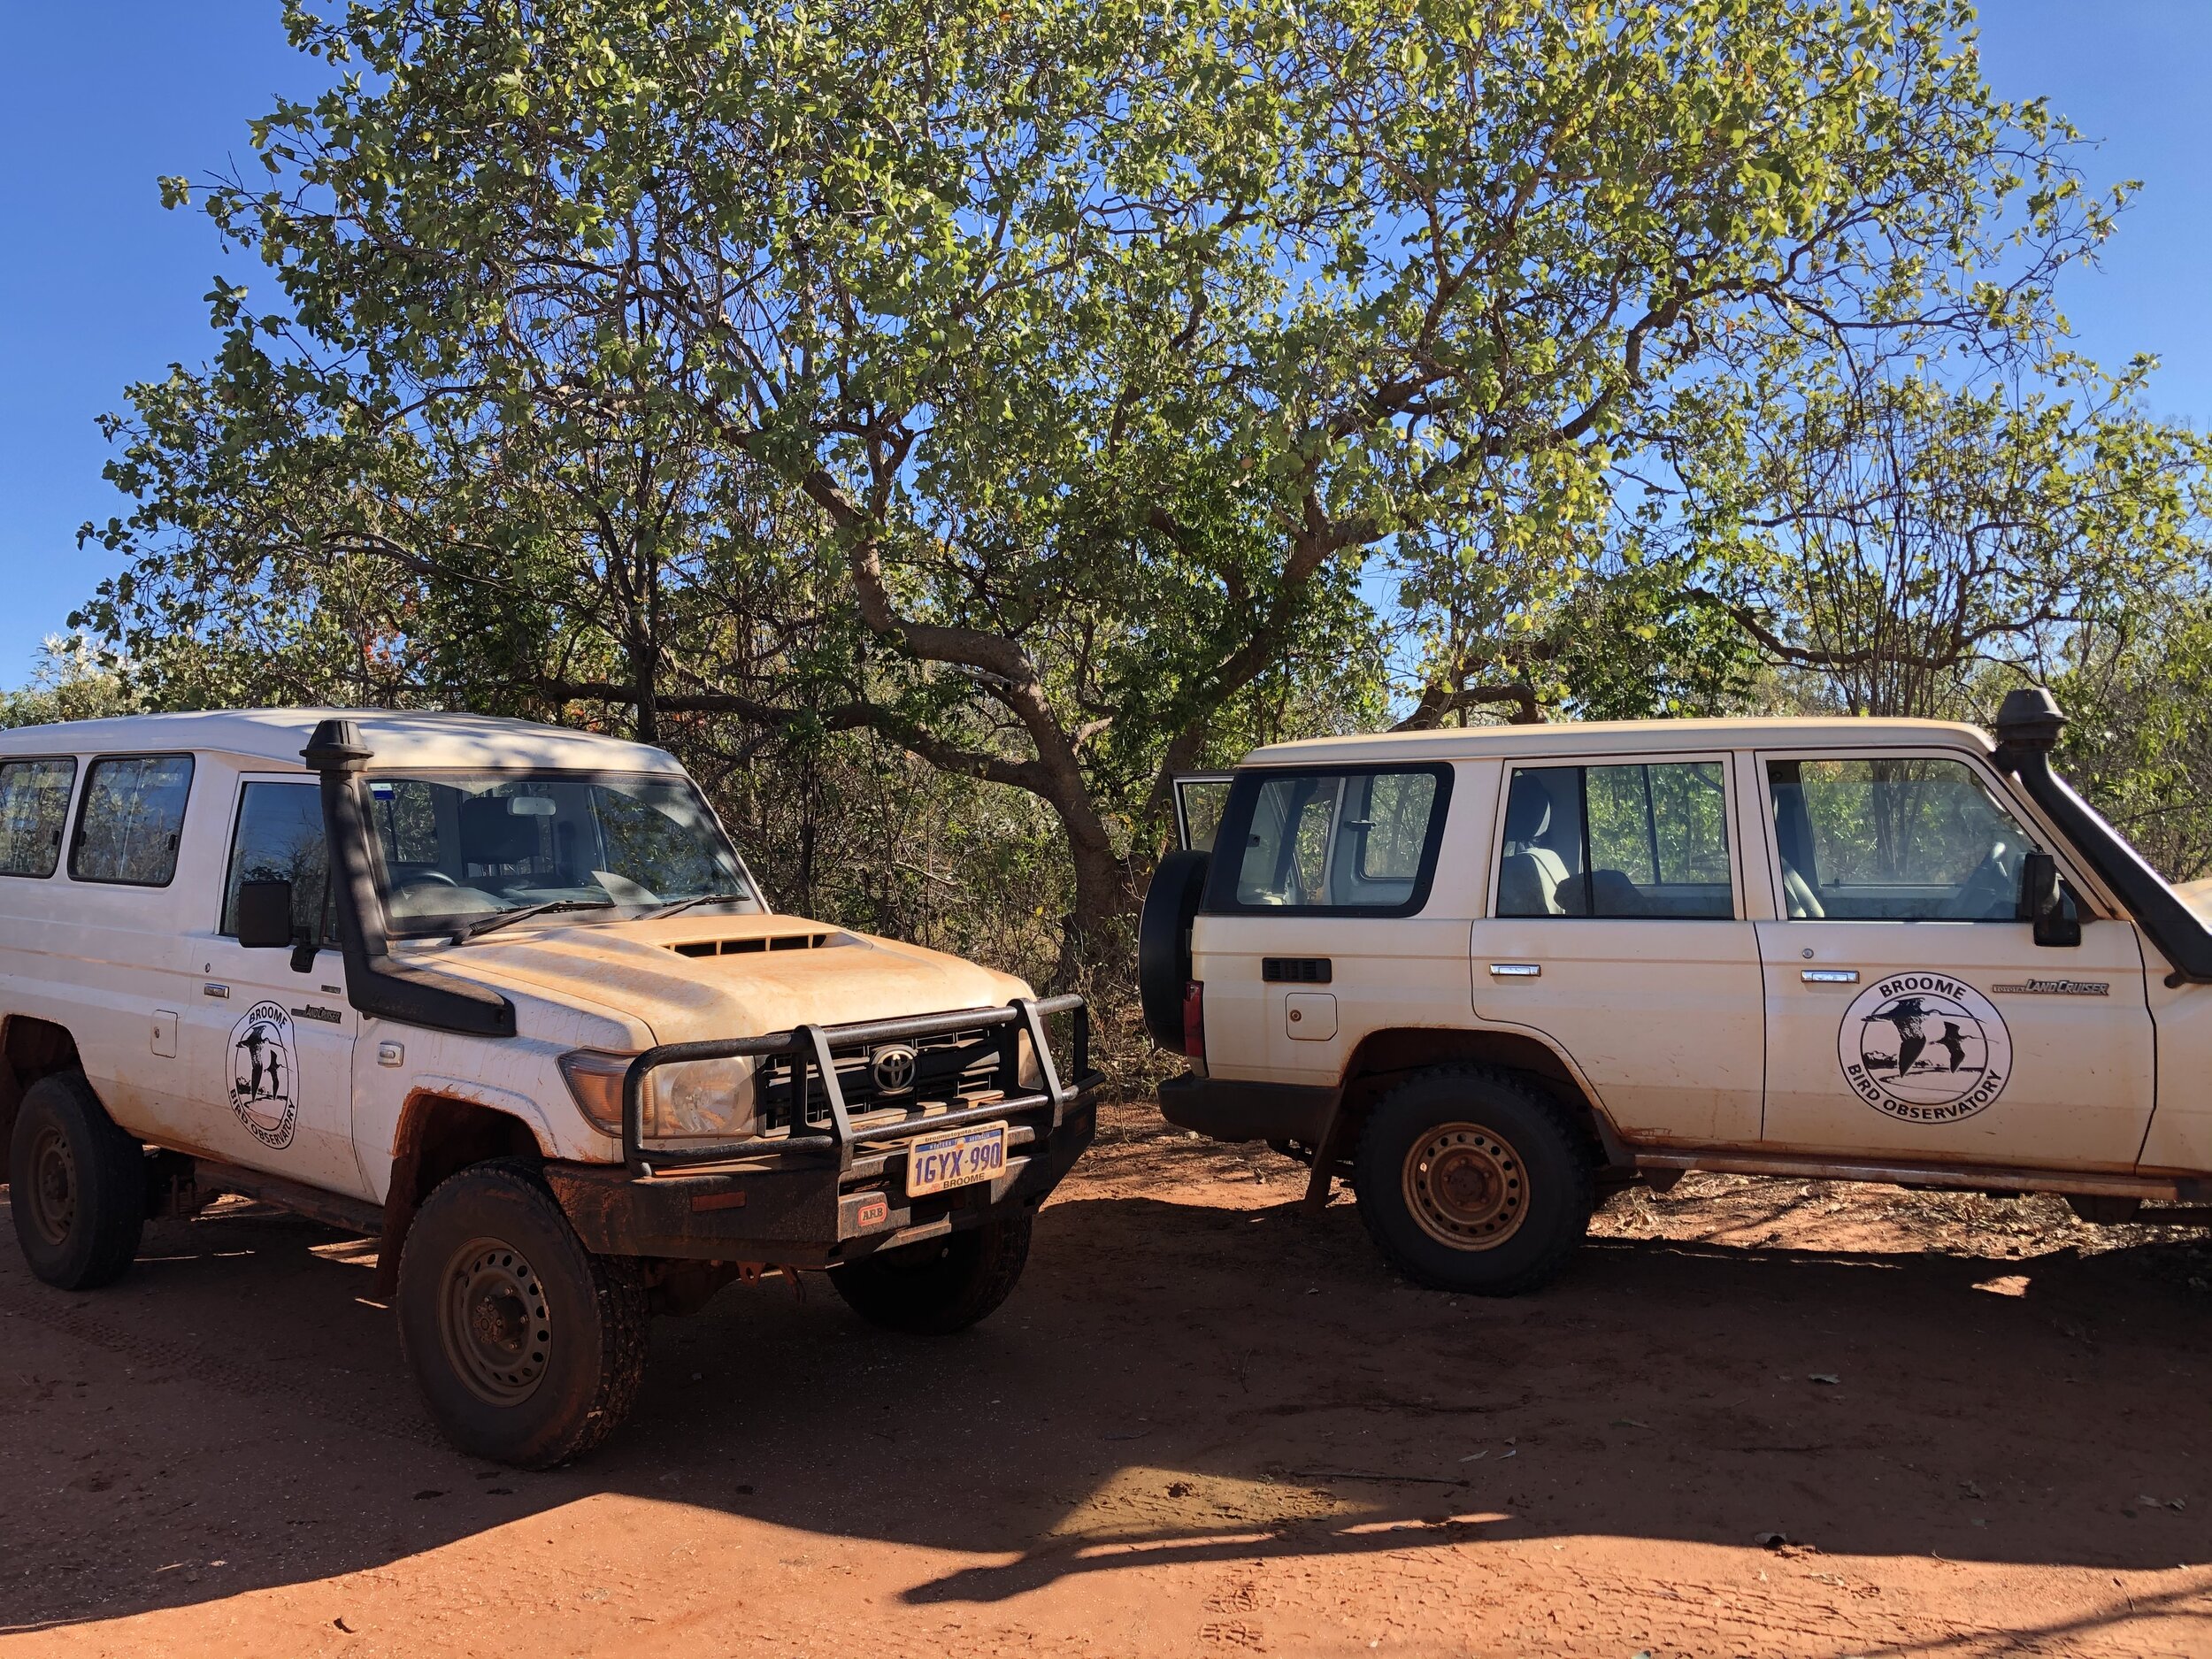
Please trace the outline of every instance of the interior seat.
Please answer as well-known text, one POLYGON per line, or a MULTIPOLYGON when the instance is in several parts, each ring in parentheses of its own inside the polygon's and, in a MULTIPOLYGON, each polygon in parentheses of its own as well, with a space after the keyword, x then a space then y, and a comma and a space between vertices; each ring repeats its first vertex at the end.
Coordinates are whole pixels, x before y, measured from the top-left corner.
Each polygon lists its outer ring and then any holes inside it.
POLYGON ((529 861, 541 850, 536 818, 516 815, 511 810, 509 796, 480 795, 463 801, 459 815, 459 846, 465 866, 500 867, 529 861))
POLYGON ((1560 854, 1538 841, 1550 826, 1551 797, 1533 778, 1515 779, 1508 800, 1504 835, 1505 849, 1501 862, 1498 911, 1501 916, 1563 915, 1569 913, 1558 892, 1570 878, 1560 854))
POLYGON ((1652 907, 1642 890, 1626 872, 1615 869, 1599 868, 1589 872, 1595 913, 1608 917, 1632 917, 1650 914, 1652 907))
POLYGON ((1824 918, 1826 913, 1816 891, 1793 864, 1786 858, 1782 859, 1782 873, 1788 918, 1793 919, 1824 918))

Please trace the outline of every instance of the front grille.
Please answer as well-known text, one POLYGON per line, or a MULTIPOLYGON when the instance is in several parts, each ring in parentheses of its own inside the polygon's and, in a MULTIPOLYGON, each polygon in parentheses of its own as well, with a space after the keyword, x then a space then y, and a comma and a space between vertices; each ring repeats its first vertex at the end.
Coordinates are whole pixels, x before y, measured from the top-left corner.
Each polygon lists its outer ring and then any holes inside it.
MULTIPOLYGON (((910 1111, 934 1107, 952 1108, 985 1100, 1002 1090, 1002 1063, 1010 1052, 1018 1054, 1018 1029, 1003 1026, 932 1035, 910 1042, 831 1047, 841 1093, 850 1118, 881 1110, 910 1111), (893 1048, 912 1051, 912 1084, 903 1088, 887 1088, 878 1077, 877 1058, 893 1048)), ((788 1132, 792 1125, 795 1078, 801 1067, 795 1056, 780 1055, 764 1058, 755 1082, 757 1101, 765 1133, 788 1132)), ((809 1066, 803 1122, 811 1128, 827 1125, 831 1119, 826 1092, 818 1075, 809 1066)), ((1016 1071, 1009 1065, 1003 1075, 1012 1078, 1016 1071)), ((887 1069, 898 1071, 895 1056, 887 1069)))

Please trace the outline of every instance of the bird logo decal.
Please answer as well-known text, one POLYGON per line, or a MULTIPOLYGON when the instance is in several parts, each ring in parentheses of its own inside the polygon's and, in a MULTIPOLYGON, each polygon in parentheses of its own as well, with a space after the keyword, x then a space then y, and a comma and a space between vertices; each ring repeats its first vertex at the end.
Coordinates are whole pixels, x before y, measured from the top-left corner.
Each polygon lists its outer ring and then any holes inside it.
POLYGON ((2010 1034, 1996 1008, 1977 989, 1945 974, 1914 972, 1891 975, 1861 992, 1846 1011, 1838 1033, 1838 1060, 1853 1091, 1866 1103, 1901 1121, 1930 1124, 1953 1123, 1979 1112, 1998 1099, 2008 1078, 2011 1056, 2010 1034))
POLYGON ((231 1033, 229 1100, 242 1125, 262 1144, 274 1150, 287 1148, 293 1141, 297 1115, 296 1053, 291 1014, 280 1003, 265 1001, 254 1004, 240 1019, 231 1033))

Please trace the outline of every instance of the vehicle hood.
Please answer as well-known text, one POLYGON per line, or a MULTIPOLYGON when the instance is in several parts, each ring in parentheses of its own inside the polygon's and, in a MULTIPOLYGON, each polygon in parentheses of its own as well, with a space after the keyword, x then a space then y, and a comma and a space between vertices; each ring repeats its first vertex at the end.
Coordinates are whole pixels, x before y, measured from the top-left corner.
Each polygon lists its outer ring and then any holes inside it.
POLYGON ((642 1024, 649 1042, 666 1043, 757 1036, 804 1024, 825 1025, 998 1005, 1030 993, 1022 981, 949 955, 785 915, 538 926, 522 923, 495 937, 424 953, 411 959, 506 992, 526 993, 642 1024))

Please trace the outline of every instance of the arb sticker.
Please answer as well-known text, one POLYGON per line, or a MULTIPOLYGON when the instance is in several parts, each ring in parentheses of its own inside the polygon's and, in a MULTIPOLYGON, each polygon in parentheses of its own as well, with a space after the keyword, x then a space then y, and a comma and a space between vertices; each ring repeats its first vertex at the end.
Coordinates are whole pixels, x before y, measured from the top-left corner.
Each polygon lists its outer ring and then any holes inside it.
POLYGON ((2009 1033, 1997 1010, 1978 989, 1940 973, 1910 972, 1889 976, 1862 992, 1847 1008, 1838 1035, 1839 1061, 1854 1091, 1868 1104, 1901 1121, 1929 1124, 1952 1123, 1977 1114, 1997 1099, 2008 1078, 2011 1052, 2009 1033))
POLYGON ((231 1038, 229 1099, 242 1125, 263 1144, 275 1150, 288 1147, 293 1140, 297 1114, 296 1049, 291 1016, 280 1003, 265 1001, 253 1005, 234 1027, 231 1038))

